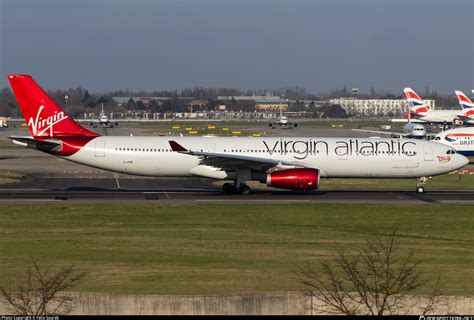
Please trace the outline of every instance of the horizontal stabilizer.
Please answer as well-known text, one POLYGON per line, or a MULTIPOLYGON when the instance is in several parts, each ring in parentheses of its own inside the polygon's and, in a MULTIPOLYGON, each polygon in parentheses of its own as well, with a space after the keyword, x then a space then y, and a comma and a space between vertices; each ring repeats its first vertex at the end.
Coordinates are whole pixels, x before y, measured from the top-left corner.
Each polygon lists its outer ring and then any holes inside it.
POLYGON ((13 140, 14 143, 28 148, 35 149, 43 151, 51 152, 52 151, 56 151, 62 148, 62 144, 60 141, 42 140, 37 140, 30 136, 11 136, 7 137, 12 140, 13 140))

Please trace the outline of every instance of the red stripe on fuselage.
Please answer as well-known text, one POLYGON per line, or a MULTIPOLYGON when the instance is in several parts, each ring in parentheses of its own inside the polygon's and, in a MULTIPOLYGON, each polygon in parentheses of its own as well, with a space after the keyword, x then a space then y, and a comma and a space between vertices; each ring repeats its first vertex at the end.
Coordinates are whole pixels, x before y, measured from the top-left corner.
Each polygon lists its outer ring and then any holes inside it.
POLYGON ((468 137, 474 136, 474 134, 464 133, 454 133, 446 135, 446 137, 466 137, 470 136, 468 137))

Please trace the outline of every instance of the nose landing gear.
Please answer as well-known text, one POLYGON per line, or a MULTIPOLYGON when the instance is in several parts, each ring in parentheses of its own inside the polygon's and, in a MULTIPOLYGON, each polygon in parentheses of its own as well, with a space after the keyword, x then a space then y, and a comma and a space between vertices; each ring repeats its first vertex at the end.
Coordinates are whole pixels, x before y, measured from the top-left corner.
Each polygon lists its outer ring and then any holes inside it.
POLYGON ((424 185, 432 178, 430 177, 421 177, 419 178, 418 179, 418 184, 417 182, 416 192, 420 194, 423 194, 425 191, 424 185))

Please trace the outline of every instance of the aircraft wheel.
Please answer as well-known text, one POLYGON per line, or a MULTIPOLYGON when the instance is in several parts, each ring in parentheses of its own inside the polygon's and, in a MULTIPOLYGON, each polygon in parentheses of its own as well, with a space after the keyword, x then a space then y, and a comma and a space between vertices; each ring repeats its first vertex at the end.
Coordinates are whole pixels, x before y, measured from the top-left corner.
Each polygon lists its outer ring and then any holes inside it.
POLYGON ((249 186, 245 184, 241 184, 239 187, 239 190, 240 194, 245 195, 251 194, 250 193, 251 190, 249 186))
POLYGON ((225 192, 223 193, 229 195, 237 193, 237 190, 233 184, 229 183, 225 183, 222 187, 222 191, 225 192))
POLYGON ((419 186, 416 188, 416 192, 420 194, 422 194, 426 191, 425 190, 423 186, 419 186))

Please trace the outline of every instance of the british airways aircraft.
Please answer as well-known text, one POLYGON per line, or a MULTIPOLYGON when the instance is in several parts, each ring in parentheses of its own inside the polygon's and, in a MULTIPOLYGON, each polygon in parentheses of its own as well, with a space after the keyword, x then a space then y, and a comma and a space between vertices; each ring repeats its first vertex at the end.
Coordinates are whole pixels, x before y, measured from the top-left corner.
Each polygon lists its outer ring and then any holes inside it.
POLYGON ((474 156, 474 127, 462 127, 460 128, 452 129, 439 133, 434 136, 433 141, 441 143, 449 146, 456 150, 460 154, 467 156, 474 156))
POLYGON ((231 194, 246 194, 250 192, 247 181, 257 180, 271 187, 296 190, 317 190, 321 178, 418 178, 417 192, 422 193, 428 177, 443 174, 460 168, 468 164, 468 159, 449 146, 424 140, 397 139, 294 137, 211 137, 101 136, 80 126, 62 110, 30 76, 13 74, 7 76, 30 131, 31 136, 10 136, 14 143, 30 148, 39 150, 64 159, 89 166, 111 171, 137 175, 161 177, 203 177, 234 181, 223 185, 223 192, 231 194))
POLYGON ((466 117, 467 121, 464 122, 470 123, 474 122, 474 103, 461 91, 455 91, 455 93, 458 99, 458 101, 463 111, 463 115, 466 117))
POLYGON ((429 123, 453 124, 458 121, 460 122, 464 119, 463 110, 432 110, 428 104, 422 100, 418 94, 411 88, 405 88, 404 91, 406 97, 411 108, 410 112, 411 116, 413 122, 418 121, 429 123))

